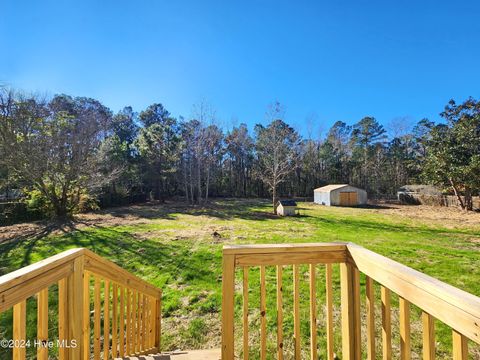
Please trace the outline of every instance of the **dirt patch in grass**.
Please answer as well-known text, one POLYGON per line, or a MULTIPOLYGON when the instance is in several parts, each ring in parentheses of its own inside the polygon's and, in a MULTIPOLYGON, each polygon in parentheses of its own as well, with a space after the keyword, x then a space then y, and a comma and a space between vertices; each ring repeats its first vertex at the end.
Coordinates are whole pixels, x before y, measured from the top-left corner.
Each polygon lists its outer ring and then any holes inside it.
POLYGON ((476 226, 480 227, 480 212, 474 211, 464 211, 458 208, 450 207, 441 207, 422 205, 410 205, 384 204, 384 208, 374 209, 370 210, 375 213, 404 217, 405 218, 418 220, 427 223, 434 223, 449 228, 458 228, 476 226))

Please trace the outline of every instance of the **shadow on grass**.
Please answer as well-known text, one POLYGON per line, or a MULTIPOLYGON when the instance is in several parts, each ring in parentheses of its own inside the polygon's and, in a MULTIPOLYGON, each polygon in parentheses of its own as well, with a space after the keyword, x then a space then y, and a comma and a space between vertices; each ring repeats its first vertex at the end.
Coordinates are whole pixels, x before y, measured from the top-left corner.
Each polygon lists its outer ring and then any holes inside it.
POLYGON ((279 219, 280 217, 269 211, 271 205, 269 201, 242 199, 223 199, 219 201, 213 200, 201 205, 191 205, 185 202, 177 201, 167 201, 164 203, 151 203, 111 209, 100 212, 98 214, 109 214, 115 217, 124 218, 129 217, 138 218, 175 220, 175 214, 185 214, 193 216, 206 216, 224 220, 241 219, 258 221, 279 219))

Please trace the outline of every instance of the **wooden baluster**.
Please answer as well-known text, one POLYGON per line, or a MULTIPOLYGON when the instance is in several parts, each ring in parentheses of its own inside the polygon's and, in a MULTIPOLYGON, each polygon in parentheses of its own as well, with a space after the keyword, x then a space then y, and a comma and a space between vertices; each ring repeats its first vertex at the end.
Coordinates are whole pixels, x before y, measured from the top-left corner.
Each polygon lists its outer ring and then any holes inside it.
POLYGON ((355 342, 355 359, 361 359, 361 329, 360 306, 361 305, 360 298, 360 272, 355 266, 353 269, 353 294, 354 316, 354 326, 355 336, 354 334, 355 342))
POLYGON ((142 313, 141 309, 142 301, 142 294, 139 292, 137 292, 137 329, 136 336, 137 334, 136 341, 136 353, 140 353, 141 351, 141 330, 142 332, 141 325, 141 318, 142 313))
POLYGON ((358 270, 352 265, 348 263, 340 263, 341 287, 341 304, 342 326, 342 354, 344 359, 356 360, 360 358, 360 343, 358 326, 361 326, 358 322, 359 303, 358 278, 359 280, 358 270))
POLYGON ((248 344, 249 338, 248 332, 249 328, 248 313, 248 274, 249 270, 248 267, 244 267, 243 270, 243 327, 243 359, 248 360, 249 356, 249 348, 248 344))
POLYGON ((411 345, 410 322, 410 303, 402 297, 399 297, 399 305, 400 327, 400 360, 411 360, 411 345))
POLYGON ((151 337, 150 318, 150 298, 149 296, 145 296, 145 343, 146 349, 150 349, 151 348, 150 343, 151 337))
POLYGON ((95 275, 94 278, 94 359, 99 360, 101 351, 100 345, 101 329, 101 282, 99 277, 95 275))
POLYGON ((454 330, 452 330, 452 338, 453 348, 452 359, 455 360, 467 360, 468 358, 468 339, 463 335, 454 330))
POLYGON ((434 318, 429 314, 425 312, 422 312, 423 336, 423 360, 431 360, 435 359, 435 337, 434 318))
POLYGON ((261 338, 260 359, 265 360, 266 358, 266 337, 267 339, 266 330, 266 292, 265 273, 266 271, 265 266, 260 266, 260 305, 261 335, 260 333, 261 338))
POLYGON ((13 306, 13 339, 14 343, 13 352, 13 360, 24 360, 26 357, 26 300, 23 300, 13 306))
POLYGON ((145 351, 147 342, 146 339, 148 335, 148 332, 146 324, 147 324, 146 318, 147 314, 147 306, 146 301, 147 296, 143 294, 142 299, 143 299, 142 304, 142 337, 141 341, 142 351, 145 351))
POLYGON ((83 301, 84 299, 83 306, 83 331, 84 346, 84 351, 83 360, 90 360, 90 273, 85 270, 83 281, 83 301))
POLYGON ((155 298, 151 297, 149 299, 149 327, 150 331, 149 342, 149 348, 153 348, 154 346, 154 303, 154 299, 155 298))
POLYGON ((104 284, 104 340, 103 344, 104 346, 104 360, 109 360, 110 336, 110 310, 109 312, 110 306, 110 281, 105 279, 104 284))
MULTIPOLYGON (((58 335, 60 343, 68 341, 68 332, 67 323, 68 319, 67 296, 67 279, 62 279, 58 281, 58 310, 59 314, 58 319, 58 335)), ((65 346, 61 346, 58 348, 59 358, 61 360, 63 360, 68 358, 67 348, 65 346)))
POLYGON ((125 354, 125 289, 122 285, 122 287, 120 287, 120 310, 119 315, 120 319, 119 334, 119 356, 124 358, 125 354))
POLYGON ((390 360, 392 355, 391 338, 391 299, 390 290, 382 285, 381 289, 382 311, 382 336, 383 358, 385 360, 390 360))
MULTIPOLYGON (((155 309, 155 346, 160 353, 161 351, 161 313, 162 301, 161 297, 157 299, 156 298, 155 309)), ((231 310, 233 313, 233 303, 229 306, 231 306, 231 310)), ((225 330, 225 328, 222 322, 222 332, 224 328, 225 330)), ((231 291, 227 291, 227 295, 229 292, 231 291)), ((233 321, 232 323, 232 328, 233 326, 233 321)), ((228 351, 225 352, 228 353, 228 351)), ((226 310, 221 310, 224 311, 226 310)))
POLYGON ((113 285, 112 283, 112 348, 112 358, 116 358, 118 354, 118 285, 114 283, 113 285))
POLYGON ((300 360, 301 356, 301 350, 300 345, 301 347, 300 336, 300 310, 299 301, 300 297, 299 286, 299 265, 294 264, 293 267, 293 272, 294 294, 294 346, 295 360, 300 360))
POLYGON ((367 360, 375 360, 376 356, 375 343, 375 308, 374 289, 373 280, 367 276, 366 279, 366 297, 367 329, 367 360))
POLYGON ((150 348, 154 348, 155 344, 155 299, 154 297, 150 297, 149 302, 150 300, 150 348))
POLYGON ((317 353, 317 327, 316 304, 316 269, 315 264, 309 264, 310 276, 310 334, 311 360, 318 360, 317 353))
POLYGON ((283 360, 283 283, 282 279, 283 273, 283 269, 282 265, 277 265, 277 360, 283 360))
MULTIPOLYGON (((223 254, 222 272, 223 270, 222 277, 222 360, 234 359, 234 306, 235 276, 235 256, 233 255, 223 254)), ((155 337, 158 342, 160 337, 155 337)))
POLYGON ((132 316, 132 308, 131 304, 132 300, 132 294, 130 289, 126 289, 127 304, 126 305, 126 355, 128 356, 132 354, 131 340, 132 338, 132 322, 131 324, 132 316))
POLYGON ((37 339, 39 343, 37 350, 37 360, 48 360, 48 347, 43 345, 48 341, 48 288, 46 288, 37 293, 37 339))
POLYGON ((332 274, 332 264, 326 264, 326 312, 327 310, 326 319, 326 326, 327 348, 327 360, 333 360, 334 358, 333 330, 333 297, 332 274))
POLYGON ((136 291, 132 289, 132 353, 137 353, 138 351, 137 333, 137 300, 138 296, 136 291))
POLYGON ((151 338, 150 347, 153 348, 155 347, 155 306, 156 302, 154 297, 151 297, 150 301, 150 305, 151 321, 150 319, 151 325, 151 338))

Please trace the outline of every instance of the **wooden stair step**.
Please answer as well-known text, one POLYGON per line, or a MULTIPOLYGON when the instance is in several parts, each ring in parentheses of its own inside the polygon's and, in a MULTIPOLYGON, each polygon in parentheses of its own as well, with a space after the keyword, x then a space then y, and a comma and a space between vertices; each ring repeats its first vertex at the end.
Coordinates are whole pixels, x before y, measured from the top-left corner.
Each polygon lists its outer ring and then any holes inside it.
POLYGON ((115 358, 115 360, 221 360, 221 349, 210 349, 208 350, 200 350, 182 351, 178 351, 166 353, 147 355, 134 356, 119 358, 115 358))

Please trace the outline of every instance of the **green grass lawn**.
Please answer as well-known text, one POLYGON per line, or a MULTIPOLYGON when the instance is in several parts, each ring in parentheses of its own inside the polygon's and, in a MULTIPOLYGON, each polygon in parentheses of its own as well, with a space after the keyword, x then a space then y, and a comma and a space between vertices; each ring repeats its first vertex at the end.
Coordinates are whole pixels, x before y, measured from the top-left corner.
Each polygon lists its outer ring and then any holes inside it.
MULTIPOLYGON (((269 201, 222 200, 213 202, 211 206, 204 208, 192 208, 180 205, 139 206, 112 210, 103 215, 99 215, 95 225, 77 226, 69 231, 13 239, 0 244, 0 274, 4 274, 70 248, 85 247, 110 260, 164 290, 163 314, 164 318, 163 350, 210 347, 220 347, 221 276, 221 252, 223 244, 286 243, 346 241, 356 243, 476 295, 480 295, 480 226, 448 227, 440 222, 397 216, 373 209, 324 207, 306 203, 300 203, 300 217, 280 218, 271 215, 269 201)), ((259 271, 253 267, 250 272, 251 339, 252 345, 251 359, 258 356, 259 271)), ((284 275, 285 313, 285 349, 288 355, 293 352, 292 283, 291 267, 285 267, 284 275)), ((269 335, 268 348, 272 353, 275 348, 276 321, 275 306, 275 268, 267 269, 267 315, 269 335)), ((309 324, 308 319, 308 270, 305 265, 301 270, 301 312, 302 346, 308 351, 309 324)), ((319 265, 318 270, 319 353, 323 359, 325 352, 324 327, 324 267, 319 265)), ((438 358, 450 358, 450 330, 437 322, 438 358)), ((421 330, 418 310, 414 309, 412 329, 414 357, 421 356, 421 330)), ((394 349, 399 349, 397 298, 393 296, 394 349)), ((11 312, 0 315, 0 336, 9 337, 11 312)), ((335 304, 339 305, 338 267, 334 266, 335 304)), ((336 352, 340 355, 340 335, 337 330, 335 337, 336 352)), ((242 303, 239 295, 235 304, 239 315, 242 303)), ((338 312, 335 313, 336 330, 340 329, 338 312)), ((472 346, 475 356, 479 356, 478 350, 472 346)), ((34 323, 34 314, 27 320, 34 323)), ((380 324, 377 328, 380 337, 380 324)))

